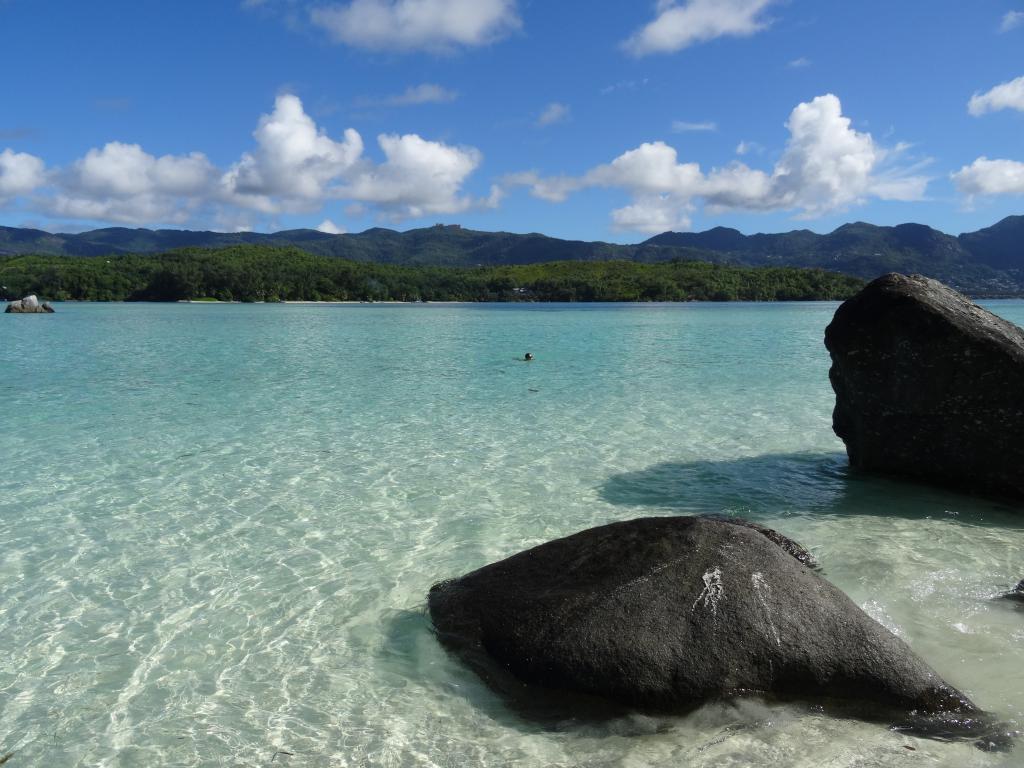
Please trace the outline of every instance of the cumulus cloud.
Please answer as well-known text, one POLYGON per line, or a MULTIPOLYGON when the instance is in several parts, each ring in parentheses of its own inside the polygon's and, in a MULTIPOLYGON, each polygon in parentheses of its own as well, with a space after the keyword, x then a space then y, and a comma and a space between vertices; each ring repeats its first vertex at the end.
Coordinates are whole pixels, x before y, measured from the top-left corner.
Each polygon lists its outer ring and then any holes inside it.
POLYGON ((704 172, 696 162, 681 162, 676 149, 660 141, 645 143, 578 177, 543 178, 532 172, 506 177, 505 184, 527 186, 535 196, 552 201, 564 200, 571 192, 592 186, 623 189, 632 197, 632 203, 611 213, 614 224, 621 228, 653 233, 674 227, 686 227, 698 200, 710 211, 742 210, 753 211, 792 210, 804 217, 814 217, 858 203, 870 197, 889 200, 913 200, 922 198, 929 179, 916 174, 916 169, 905 169, 888 165, 899 152, 879 147, 869 134, 854 131, 836 96, 829 94, 796 106, 786 124, 791 134, 784 153, 771 171, 757 170, 739 162, 704 172))
POLYGON ((775 0, 657 0, 655 19, 637 31, 622 44, 625 50, 636 56, 676 52, 692 45, 725 36, 750 36, 764 29, 769 23, 762 12, 775 0))
POLYGON ((21 195, 27 194, 42 186, 45 182, 45 163, 39 158, 27 153, 17 153, 9 148, 0 153, 0 203, 21 195))
POLYGON ((687 230, 691 228, 692 222, 689 213, 694 206, 685 204, 681 205, 669 195, 639 198, 636 203, 612 211, 613 226, 619 230, 626 230, 654 234, 676 230, 687 230))
POLYGON ((139 145, 110 142, 101 149, 92 149, 74 165, 69 186, 87 192, 114 197, 126 197, 148 194, 155 191, 172 195, 192 195, 204 189, 214 169, 203 154, 195 153, 185 156, 163 156, 158 158, 148 154, 139 145))
POLYGON ((536 121, 536 126, 543 127, 563 122, 569 119, 571 114, 571 110, 569 106, 558 102, 554 102, 547 105, 536 121))
POLYGON ((790 134, 789 143, 773 174, 772 192, 765 200, 767 207, 800 208, 812 214, 836 209, 854 202, 870 193, 873 172, 881 158, 871 135, 852 130, 850 118, 843 116, 839 99, 832 94, 798 105, 793 111, 787 124, 790 134))
POLYGON ((481 162, 481 155, 475 148, 455 147, 424 139, 417 134, 378 136, 378 144, 386 160, 379 165, 364 156, 364 143, 358 131, 346 129, 343 142, 334 141, 305 113, 300 99, 287 93, 277 98, 274 112, 263 116, 254 134, 258 147, 255 152, 246 155, 223 176, 221 184, 227 198, 239 205, 267 213, 312 211, 320 208, 326 199, 341 199, 373 205, 388 218, 395 220, 432 214, 460 212, 470 207, 474 202, 462 194, 462 185, 481 162))
POLYGON ((968 104, 968 112, 974 116, 980 116, 990 112, 1006 109, 1012 109, 1024 112, 1024 75, 1013 80, 996 86, 984 93, 974 93, 968 104))
POLYGON ((100 220, 123 223, 184 223, 216 178, 216 170, 202 152, 179 156, 168 155, 156 157, 146 152, 137 144, 110 142, 100 149, 94 148, 57 177, 57 193, 43 204, 51 214, 71 218, 100 220))
POLYGON ((521 27, 515 0, 354 0, 348 3, 323 6, 311 10, 312 21, 326 30, 335 41, 356 47, 380 50, 447 52, 462 47, 484 46, 521 27))
POLYGON ((681 193, 688 198, 696 194, 703 177, 698 163, 679 163, 676 150, 661 141, 644 144, 619 156, 609 164, 597 167, 586 175, 587 186, 624 187, 640 195, 654 196, 681 193))
MULTIPOLYGON (((465 194, 462 186, 483 160, 479 151, 471 147, 457 147, 411 135, 381 134, 377 140, 384 162, 376 162, 365 153, 363 139, 355 129, 345 130, 339 141, 331 137, 305 112, 300 98, 282 93, 271 112, 261 117, 253 134, 255 147, 226 169, 217 168, 201 153, 154 156, 137 144, 114 142, 92 149, 68 167, 47 173, 41 159, 7 150, 0 154, 0 205, 45 186, 45 192, 32 199, 39 211, 61 218, 142 225, 181 224, 198 220, 237 230, 252 229, 254 218, 319 211, 327 201, 343 200, 392 220, 459 211, 498 203, 502 190, 494 190, 482 201, 465 194)), ((337 228, 327 219, 320 227, 326 231, 337 228)))
POLYGON ((1020 11, 1009 11, 1004 16, 1001 23, 1000 30, 1001 32, 1005 33, 1024 25, 1024 12, 1020 11))
POLYGON ((970 201, 979 196, 1024 195, 1024 162, 1001 159, 992 160, 982 157, 951 175, 959 190, 970 201))
MULTIPOLYGON (((1012 195, 1024 195, 1024 162, 1007 159, 990 159, 983 156, 951 175, 959 191, 971 203, 977 197, 1012 195)), ((1024 110, 1024 76, 993 87, 985 93, 975 94, 968 103, 968 113, 977 116, 1004 109, 1024 110)), ((1004 32, 1007 25, 1004 20, 1004 32)))
POLYGON ((305 112, 300 99, 291 94, 277 96, 274 112, 262 116, 254 135, 258 148, 252 153, 247 153, 222 176, 221 184, 224 195, 232 202, 267 213, 310 211, 318 208, 327 195, 327 186, 354 167, 361 157, 364 144, 359 133, 353 129, 346 130, 343 141, 332 140, 305 112))
POLYGON ((374 204, 392 219, 416 218, 426 215, 461 212, 475 204, 472 199, 461 194, 462 185, 483 160, 478 150, 468 147, 454 147, 438 142, 428 141, 415 134, 398 136, 385 134, 378 137, 378 143, 386 158, 385 162, 377 166, 366 165, 332 193, 337 197, 374 204))

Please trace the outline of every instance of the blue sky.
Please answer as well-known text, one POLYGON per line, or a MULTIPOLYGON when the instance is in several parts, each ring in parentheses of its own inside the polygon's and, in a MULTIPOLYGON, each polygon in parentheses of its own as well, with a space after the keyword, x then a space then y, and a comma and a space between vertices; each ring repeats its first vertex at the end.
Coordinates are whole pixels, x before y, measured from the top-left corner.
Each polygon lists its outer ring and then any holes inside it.
POLYGON ((2 107, 0 111, 0 224, 67 232, 109 225, 269 231, 300 226, 356 232, 375 225, 405 229, 444 221, 486 230, 539 231, 560 237, 635 242, 661 231, 731 226, 743 231, 830 230, 847 221, 922 222, 951 233, 978 229, 1024 208, 1024 2, 1004 0, 824 3, 807 0, 673 0, 603 3, 574 0, 253 0, 169 3, 146 0, 88 3, 0 0, 2 107))

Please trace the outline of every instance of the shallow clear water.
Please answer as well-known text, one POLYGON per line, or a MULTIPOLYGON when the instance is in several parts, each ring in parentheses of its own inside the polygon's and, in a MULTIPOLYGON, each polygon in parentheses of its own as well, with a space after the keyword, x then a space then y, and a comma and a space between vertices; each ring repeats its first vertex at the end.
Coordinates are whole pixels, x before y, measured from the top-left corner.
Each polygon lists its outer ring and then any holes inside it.
MULTIPOLYGON (((638 516, 727 511, 773 526, 814 550, 832 581, 913 647, 945 677, 1004 720, 1024 724, 1024 612, 988 599, 1024 577, 1020 510, 921 487, 850 476, 830 423, 832 400, 822 336, 835 304, 791 305, 539 306, 417 306, 61 305, 54 316, 0 316, 0 751, 16 751, 11 766, 498 766, 891 766, 1011 766, 1024 758, 900 735, 873 723, 828 718, 807 708, 746 701, 676 718, 638 716, 601 725, 566 722, 553 729, 522 720, 436 644, 422 610, 429 586, 535 544, 594 525, 638 516), (538 358, 529 365, 515 360, 529 349, 538 358)), ((1024 322, 1024 303, 1002 302, 990 306, 1016 323, 1024 322)))

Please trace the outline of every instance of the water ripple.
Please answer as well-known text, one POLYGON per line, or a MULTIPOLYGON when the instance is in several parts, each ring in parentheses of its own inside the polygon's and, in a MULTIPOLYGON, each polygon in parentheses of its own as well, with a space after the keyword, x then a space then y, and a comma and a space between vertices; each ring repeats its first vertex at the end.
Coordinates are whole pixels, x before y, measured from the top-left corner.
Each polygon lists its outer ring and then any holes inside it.
MULTIPOLYGON (((546 308, 420 307, 63 306, 50 324, 1 324, 0 364, 36 372, 2 383, 7 431, 0 452, 0 752, 15 751, 11 765, 182 766, 274 765, 331 766, 862 766, 905 765, 908 755, 936 766, 998 766, 1001 759, 961 745, 924 742, 868 724, 752 701, 710 706, 684 718, 631 717, 603 724, 565 722, 552 730, 523 721, 436 644, 422 608, 429 585, 543 541, 592 525, 641 515, 738 513, 778 528, 815 551, 830 578, 980 703, 1008 720, 1024 721, 1023 614, 988 598, 1021 579, 1019 513, 996 504, 849 474, 829 424, 832 399, 821 335, 835 305, 546 308), (515 361, 527 347, 538 356, 531 365, 515 361)), ((1020 321, 1024 306, 1010 303, 1000 310, 1020 321)))

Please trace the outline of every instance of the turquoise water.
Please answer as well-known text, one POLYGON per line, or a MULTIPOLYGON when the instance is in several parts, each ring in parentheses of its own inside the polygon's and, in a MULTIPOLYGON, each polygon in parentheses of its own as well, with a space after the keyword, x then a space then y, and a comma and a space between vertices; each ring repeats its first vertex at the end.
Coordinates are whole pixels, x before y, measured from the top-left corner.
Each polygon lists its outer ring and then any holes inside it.
MULTIPOLYGON (((829 718, 808 708, 747 702, 710 706, 684 718, 637 716, 604 724, 566 722, 552 729, 520 719, 436 644, 422 611, 428 586, 546 540, 601 523, 647 515, 728 511, 771 525, 813 549, 831 580, 985 708, 1024 725, 1024 612, 988 599, 1024 577, 1020 511, 946 492, 847 475, 841 444, 831 432, 832 397, 822 336, 835 304, 550 306, 216 305, 59 305, 56 316, 0 316, 0 547, 0 751, 15 751, 10 766, 734 766, 1019 765, 1023 747, 1010 756, 893 733, 876 724, 829 718)), ((1024 323, 1024 302, 998 302, 993 310, 1024 323)))

